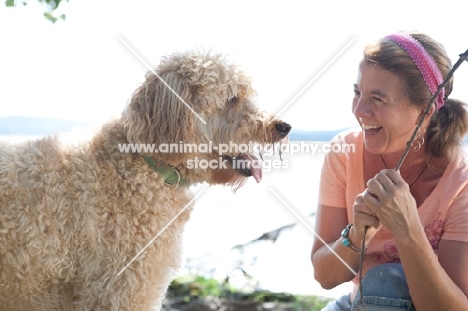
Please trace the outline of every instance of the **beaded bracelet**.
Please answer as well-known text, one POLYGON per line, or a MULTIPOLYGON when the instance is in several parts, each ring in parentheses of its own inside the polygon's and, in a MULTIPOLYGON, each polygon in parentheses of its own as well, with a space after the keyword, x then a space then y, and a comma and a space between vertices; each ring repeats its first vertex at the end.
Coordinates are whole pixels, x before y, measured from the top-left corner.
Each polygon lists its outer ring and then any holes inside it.
MULTIPOLYGON (((351 241, 348 236, 351 228, 354 225, 352 224, 348 224, 343 230, 341 233, 341 237, 343 238, 342 243, 344 246, 349 248, 353 251, 359 253, 362 251, 362 250, 353 245, 351 241)), ((365 249, 367 249, 366 247, 365 249)))

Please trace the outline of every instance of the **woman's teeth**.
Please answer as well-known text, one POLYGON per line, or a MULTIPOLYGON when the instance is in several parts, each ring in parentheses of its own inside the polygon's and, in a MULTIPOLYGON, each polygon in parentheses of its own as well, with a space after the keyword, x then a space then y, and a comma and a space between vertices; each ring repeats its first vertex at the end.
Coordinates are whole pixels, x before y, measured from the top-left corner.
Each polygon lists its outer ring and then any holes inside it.
POLYGON ((364 130, 366 134, 377 134, 382 128, 381 126, 375 125, 364 125, 363 123, 362 127, 364 130))
POLYGON ((362 128, 366 130, 371 129, 378 129, 382 127, 378 125, 367 125, 363 124, 362 127, 362 128))

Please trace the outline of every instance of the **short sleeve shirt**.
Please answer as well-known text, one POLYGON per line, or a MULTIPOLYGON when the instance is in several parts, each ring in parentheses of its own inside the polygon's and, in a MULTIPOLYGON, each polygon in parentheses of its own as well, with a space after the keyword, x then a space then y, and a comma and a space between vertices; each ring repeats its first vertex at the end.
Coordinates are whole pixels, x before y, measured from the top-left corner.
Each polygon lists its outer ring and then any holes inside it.
MULTIPOLYGON (((462 153, 449 163, 437 186, 421 205, 418 209, 419 216, 427 237, 436 255, 440 239, 468 242, 468 163, 462 153)), ((365 190, 363 154, 364 150, 364 143, 363 134, 361 128, 355 128, 341 133, 333 138, 332 144, 344 144, 348 147, 332 148, 332 150, 346 150, 346 152, 338 152, 328 153, 325 157, 321 175, 319 197, 319 204, 340 208, 346 208, 349 222, 352 222, 353 206, 356 196, 365 190)), ((369 243, 363 266, 363 273, 373 266, 384 263, 400 262, 399 254, 391 233, 384 226, 369 243)))

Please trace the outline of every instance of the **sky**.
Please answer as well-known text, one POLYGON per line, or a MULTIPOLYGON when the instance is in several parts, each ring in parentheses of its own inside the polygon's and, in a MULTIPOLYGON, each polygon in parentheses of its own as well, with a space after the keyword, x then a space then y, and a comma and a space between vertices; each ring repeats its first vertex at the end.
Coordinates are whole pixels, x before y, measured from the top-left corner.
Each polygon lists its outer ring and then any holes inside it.
MULTIPOLYGON (((258 94, 258 104, 266 110, 277 113, 295 129, 316 130, 337 129, 357 125, 350 108, 357 68, 364 45, 388 34, 404 29, 420 30, 444 44, 453 64, 468 47, 465 29, 466 13, 459 9, 457 1, 398 1, 387 2, 365 1, 236 1, 110 1, 71 0, 59 8, 58 13, 67 14, 67 19, 53 24, 42 17, 42 8, 32 0, 26 7, 8 8, 0 5, 0 116, 31 116, 60 118, 101 123, 119 114, 149 68, 127 48, 126 43, 151 67, 156 67, 162 56, 193 47, 209 48, 230 55, 232 60, 243 65, 253 77, 254 86, 258 94)), ((464 65, 456 73, 453 97, 468 101, 468 88, 462 89, 468 82, 468 66, 464 65)))

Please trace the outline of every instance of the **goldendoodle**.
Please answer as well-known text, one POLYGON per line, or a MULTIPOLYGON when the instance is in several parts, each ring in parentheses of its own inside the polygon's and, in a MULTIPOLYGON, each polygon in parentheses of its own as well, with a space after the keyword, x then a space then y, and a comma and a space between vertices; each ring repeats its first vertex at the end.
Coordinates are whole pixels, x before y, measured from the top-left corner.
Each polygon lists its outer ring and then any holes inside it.
POLYGON ((267 148, 284 143, 292 126, 257 108, 254 102, 255 93, 251 86, 251 79, 236 65, 214 52, 189 51, 164 57, 155 71, 149 71, 144 82, 135 92, 119 118, 104 125, 89 142, 66 146, 53 137, 16 144, 0 143, 0 310, 125 310, 158 310, 167 288, 180 264, 182 232, 193 205, 190 186, 201 183, 230 185, 237 190, 250 175, 260 182, 261 167, 258 157, 244 150, 254 143, 267 148))

